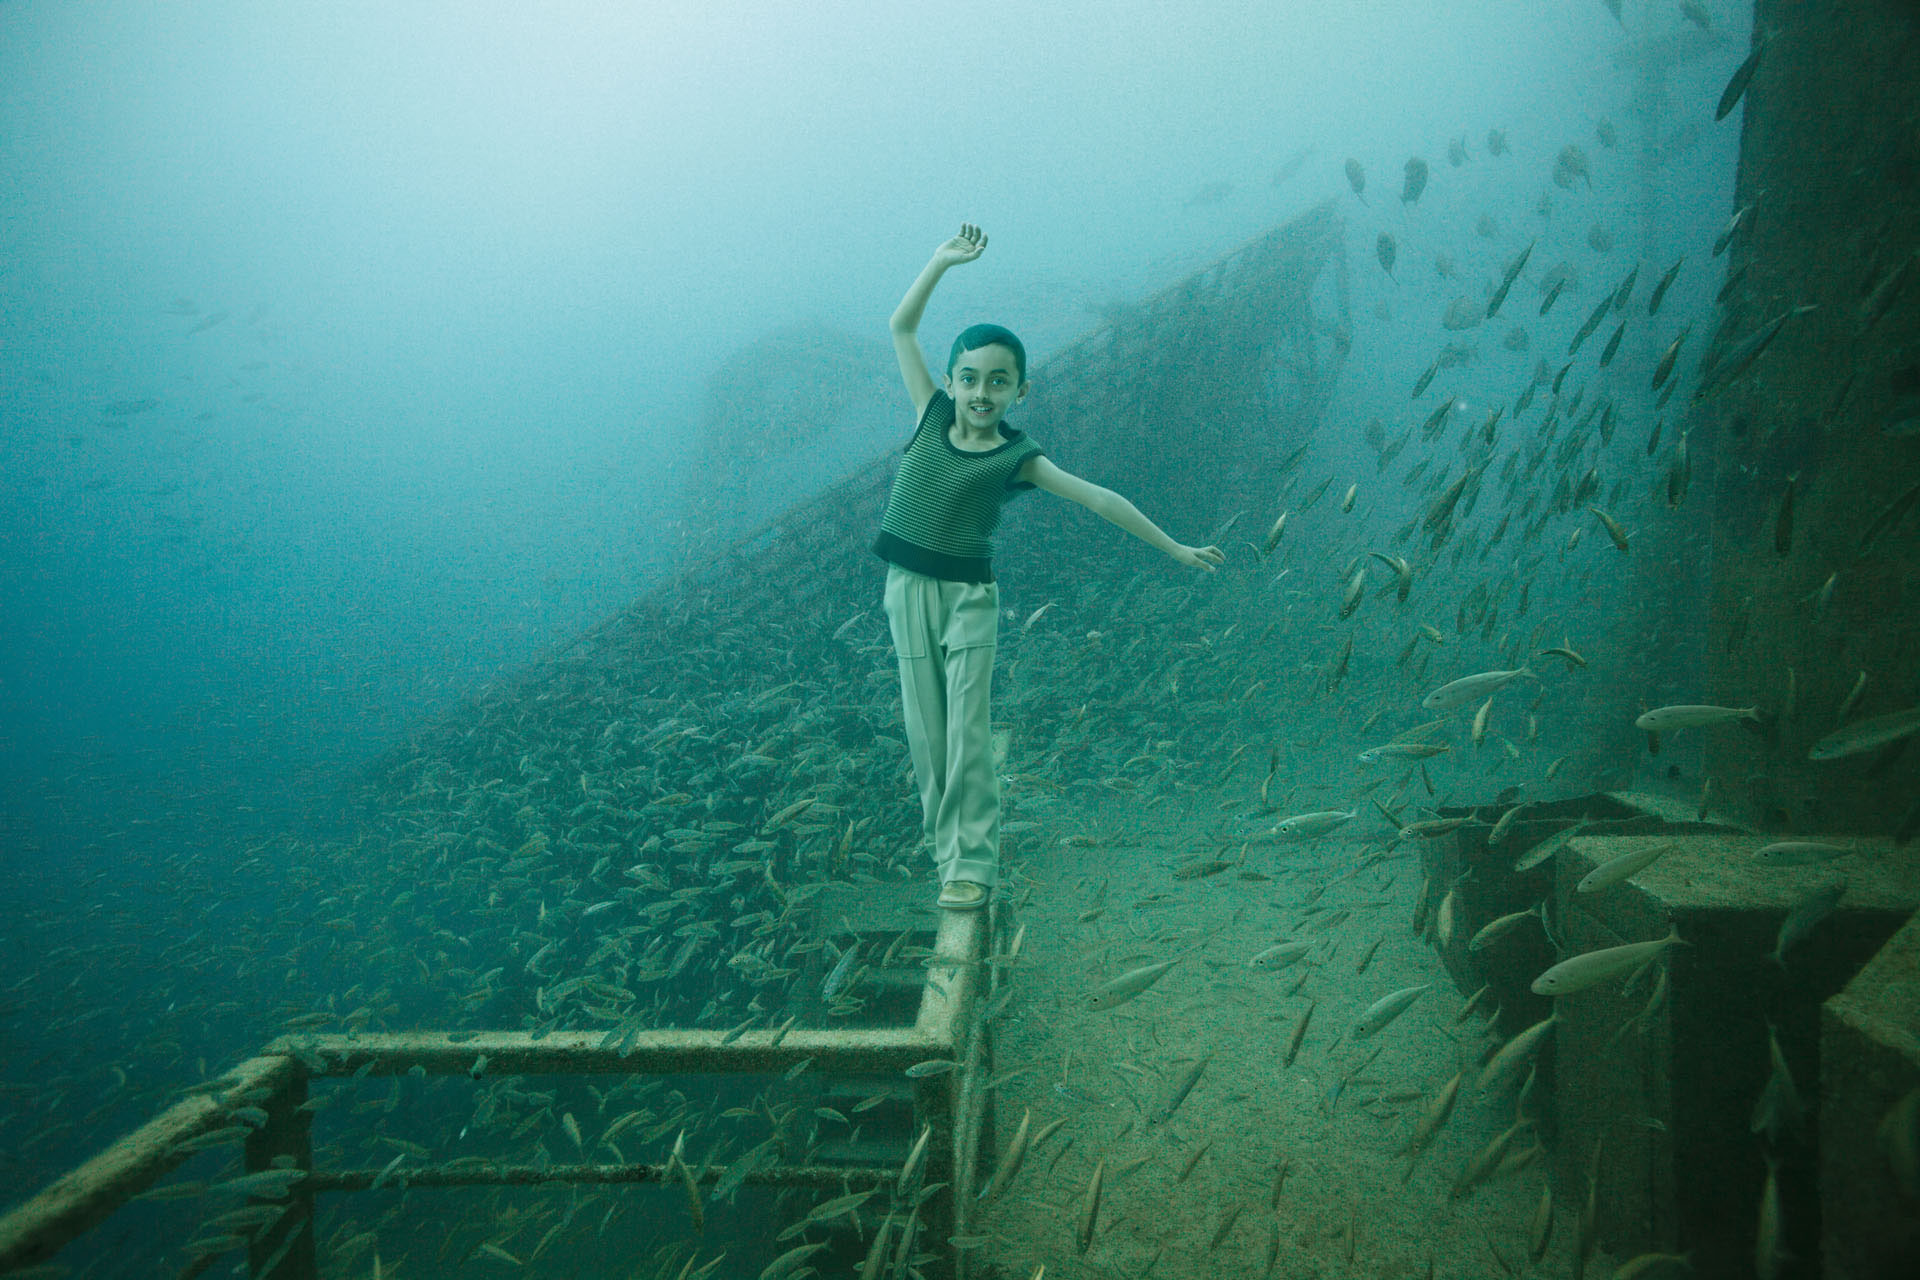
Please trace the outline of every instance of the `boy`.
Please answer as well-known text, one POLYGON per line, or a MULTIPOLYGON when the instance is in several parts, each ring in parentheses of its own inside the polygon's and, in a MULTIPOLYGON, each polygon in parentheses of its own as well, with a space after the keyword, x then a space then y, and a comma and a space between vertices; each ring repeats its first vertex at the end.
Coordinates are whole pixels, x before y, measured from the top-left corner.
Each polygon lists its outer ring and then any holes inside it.
POLYGON ((1005 413, 1028 393, 1025 348, 1013 334, 997 325, 975 325, 962 333, 951 348, 944 391, 935 387, 916 335, 926 302, 946 269, 978 258, 988 242, 976 226, 969 224, 937 249, 890 319, 894 345, 918 424, 896 475, 874 550, 889 563, 884 602, 901 673, 904 719, 928 837, 942 882, 939 906, 962 910, 981 907, 998 878, 999 781, 991 758, 989 696, 999 613, 990 542, 1003 503, 1018 489, 1038 488, 1076 502, 1188 565, 1210 572, 1225 559, 1218 547, 1195 548, 1176 543, 1121 496, 1057 468, 1025 433, 1004 424, 1005 413))

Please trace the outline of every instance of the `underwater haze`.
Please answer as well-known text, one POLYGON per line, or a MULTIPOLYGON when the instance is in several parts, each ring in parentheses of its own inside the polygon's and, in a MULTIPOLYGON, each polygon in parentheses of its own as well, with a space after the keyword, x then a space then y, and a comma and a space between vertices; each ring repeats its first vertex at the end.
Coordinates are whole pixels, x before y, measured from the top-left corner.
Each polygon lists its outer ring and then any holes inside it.
MULTIPOLYGON (((1752 46, 1748 3, 1652 0, 1074 0, 1026 7, 864 3, 0 0, 0 1207, 20 1199, 285 1029, 775 1026, 772 993, 841 995, 827 948, 790 919, 780 878, 894 883, 924 872, 878 579, 859 534, 820 566, 819 611, 789 616, 792 581, 689 590, 683 615, 621 613, 694 579, 761 524, 898 449, 913 430, 885 322, 932 251, 964 222, 989 237, 981 258, 949 272, 919 328, 937 375, 955 333, 981 320, 1024 337, 1036 370, 1093 332, 1138 338, 1144 300, 1281 226, 1318 215, 1332 228, 1336 266, 1314 284, 1314 340, 1340 353, 1320 399, 1303 394, 1270 423, 1294 457, 1273 477, 1231 475, 1220 491, 1260 491, 1295 513, 1279 552, 1273 509, 1187 528, 1133 493, 1182 542, 1220 541, 1216 595, 1190 607, 1188 571, 1045 494, 1011 513, 999 699, 1016 725, 1008 832, 1046 850, 1115 815, 1084 817, 1050 769, 1119 777, 1138 762, 1189 755, 1202 773, 1239 771, 1248 813, 1361 811, 1354 753, 1407 729, 1407 661, 1433 686, 1523 648, 1513 636, 1554 621, 1529 728, 1498 724, 1493 738, 1526 765, 1429 778, 1419 804, 1478 803, 1550 757, 1563 789, 1617 787, 1626 720, 1589 732, 1591 706, 1563 677, 1589 645, 1628 653, 1626 545, 1692 583, 1679 525, 1593 523, 1587 505, 1636 510, 1687 447, 1676 426, 1643 456, 1587 475, 1586 425, 1633 456, 1666 397, 1656 371, 1676 333, 1691 391, 1715 323, 1742 118, 1712 108, 1752 46), (1571 427, 1554 472, 1478 480, 1527 406, 1571 427), (1415 569, 1380 552, 1443 502, 1417 617, 1373 625, 1415 569), (1259 632, 1264 649, 1202 715, 1185 652, 1259 632), (693 931, 630 956, 615 922, 693 931), (1094 656, 1043 648, 1068 617, 1094 656), (1046 547, 1099 549, 1078 563, 1034 568, 1046 547), (1196 727, 1263 716, 1258 741, 1196 727), (1145 706, 1087 716, 1117 685, 1145 706)), ((794 1138, 779 1107, 745 1087, 719 1098, 382 1078, 424 1118, 354 1149, 348 1164, 474 1150, 524 1161, 663 1158, 679 1130, 709 1166, 794 1138)), ((689 1229, 678 1202, 658 1255, 619 1259, 607 1226, 654 1230, 652 1202, 534 1196, 463 1218, 457 1249, 375 1198, 334 1197, 323 1275, 496 1275, 556 1240, 580 1275, 674 1274, 730 1245, 758 1273, 779 1254, 751 1187, 691 1253, 663 1253, 689 1229)), ((64 1256, 75 1275, 175 1274, 188 1206, 170 1199, 133 1206, 64 1256)), ((1115 474, 1205 491, 1215 459, 1169 426, 1145 449, 1050 454, 1096 485, 1115 474)), ((1212 366, 1066 366, 1107 375, 1095 398, 1118 416, 1200 400, 1212 366)), ((1034 945, 1063 990, 1115 964, 1061 941, 1103 911, 1106 880, 1034 945)), ((1389 973, 1422 982, 1424 953, 1396 933, 1356 1013, 1389 973)), ((1113 1119, 1110 1081, 1043 1102, 1113 1119)), ((1387 870, 1340 888, 1363 919, 1388 898, 1387 870)), ((1104 836, 1085 862, 1120 885, 1137 869, 1104 836)), ((1315 1078, 1315 1114, 1334 1114, 1351 1076, 1315 1078)), ((1660 620, 1663 641, 1697 642, 1698 617, 1660 620)), ((1672 672, 1638 671, 1663 699, 1687 701, 1672 672)), ((1210 806, 1167 843, 1194 852, 1210 806)))

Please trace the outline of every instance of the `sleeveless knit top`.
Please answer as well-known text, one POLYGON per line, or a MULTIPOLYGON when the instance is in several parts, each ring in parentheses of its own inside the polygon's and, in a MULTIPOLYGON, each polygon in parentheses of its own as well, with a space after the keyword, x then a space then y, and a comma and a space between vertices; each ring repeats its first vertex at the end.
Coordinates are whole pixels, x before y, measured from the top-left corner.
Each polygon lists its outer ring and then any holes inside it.
POLYGON ((1036 487, 1015 478, 1025 461, 1045 451, 1025 433, 1001 422, 1002 444, 980 453, 956 448, 947 434, 957 415, 953 399, 943 390, 936 390, 899 465, 873 550, 884 559, 909 571, 954 582, 993 583, 991 537, 999 522, 1002 504, 1020 490, 1036 487))

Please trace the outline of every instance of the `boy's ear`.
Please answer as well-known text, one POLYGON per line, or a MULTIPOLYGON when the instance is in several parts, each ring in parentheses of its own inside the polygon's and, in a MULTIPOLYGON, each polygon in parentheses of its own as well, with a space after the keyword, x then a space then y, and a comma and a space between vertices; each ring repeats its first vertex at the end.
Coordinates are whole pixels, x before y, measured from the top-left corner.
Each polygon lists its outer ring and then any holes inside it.
POLYGON ((1030 381, 1023 381, 1017 390, 1016 395, 1017 399, 1024 399, 1030 390, 1030 381))

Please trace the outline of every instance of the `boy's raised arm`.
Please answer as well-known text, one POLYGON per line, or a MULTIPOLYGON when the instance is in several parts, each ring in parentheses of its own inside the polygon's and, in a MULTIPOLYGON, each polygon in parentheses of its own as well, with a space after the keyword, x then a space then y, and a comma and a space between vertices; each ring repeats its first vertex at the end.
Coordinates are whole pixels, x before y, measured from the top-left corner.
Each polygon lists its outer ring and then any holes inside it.
POLYGON ((949 267, 974 260, 985 248, 988 238, 973 224, 963 224, 960 233, 939 246, 908 290, 891 318, 890 326, 903 380, 915 407, 916 423, 937 389, 917 339, 917 330, 926 305, 935 286, 949 267))

